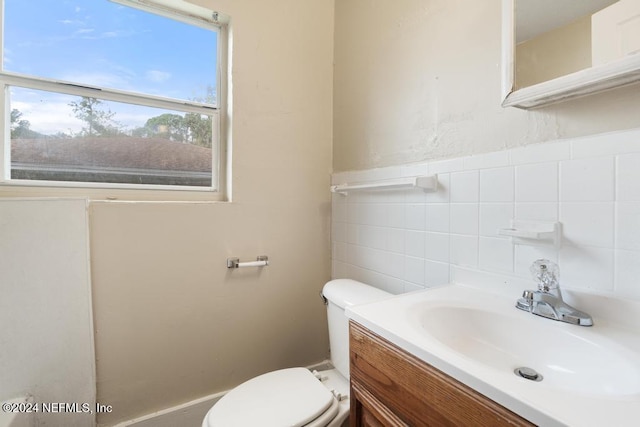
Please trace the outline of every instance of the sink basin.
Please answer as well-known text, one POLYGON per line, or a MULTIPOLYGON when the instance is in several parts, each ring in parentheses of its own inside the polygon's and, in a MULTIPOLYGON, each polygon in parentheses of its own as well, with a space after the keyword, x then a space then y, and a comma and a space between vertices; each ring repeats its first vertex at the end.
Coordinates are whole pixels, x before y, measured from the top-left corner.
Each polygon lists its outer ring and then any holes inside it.
POLYGON ((445 305, 426 308, 422 313, 419 320, 424 331, 452 350, 472 360, 509 374, 519 367, 532 368, 544 377, 541 385, 585 393, 616 396, 640 394, 640 368, 635 353, 588 330, 575 330, 585 328, 572 325, 563 325, 554 321, 515 311, 511 315, 470 307, 445 305))
MULTIPOLYGON (((348 317, 414 356, 537 425, 548 427, 582 426, 589 427, 636 425, 640 415, 640 301, 566 291, 565 296, 569 304, 592 315, 595 324, 589 327, 579 326, 547 319, 515 308, 515 300, 532 284, 507 277, 454 269, 454 284, 397 296, 376 302, 349 307, 346 311, 348 317), (530 368, 544 378, 540 381, 524 378, 513 372, 522 367, 530 368)), ((518 371, 527 377, 532 373, 526 369, 518 371)))

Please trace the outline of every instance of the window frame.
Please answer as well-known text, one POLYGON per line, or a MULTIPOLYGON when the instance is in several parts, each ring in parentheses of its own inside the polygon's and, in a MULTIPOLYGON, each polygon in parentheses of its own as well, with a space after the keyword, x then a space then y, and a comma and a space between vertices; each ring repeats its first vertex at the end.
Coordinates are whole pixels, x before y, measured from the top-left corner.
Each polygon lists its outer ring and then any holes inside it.
MULTIPOLYGON (((177 6, 183 3, 189 7, 195 7, 180 0, 108 0, 110 1, 217 32, 216 105, 120 90, 67 81, 36 77, 0 70, 0 118, 0 133, 2 140, 0 150, 0 195, 4 195, 69 196, 80 196, 94 199, 123 200, 202 200, 223 201, 227 200, 227 98, 228 18, 220 16, 218 12, 210 11, 211 19, 207 20, 194 14, 188 10, 180 10, 177 6), (92 97, 101 100, 167 109, 181 112, 204 114, 212 117, 212 186, 194 186, 60 181, 11 179, 11 139, 10 116, 11 111, 9 90, 11 86, 76 96, 92 97)), ((0 58, 4 58, 4 0, 0 0, 0 58)))

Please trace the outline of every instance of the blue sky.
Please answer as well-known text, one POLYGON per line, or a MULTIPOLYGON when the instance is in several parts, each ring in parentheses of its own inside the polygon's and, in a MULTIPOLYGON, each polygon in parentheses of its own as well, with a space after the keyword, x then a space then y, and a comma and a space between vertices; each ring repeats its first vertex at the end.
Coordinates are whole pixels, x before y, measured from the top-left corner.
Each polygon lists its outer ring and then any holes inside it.
MULTIPOLYGON (((216 49, 216 32, 186 24, 105 0, 5 0, 4 55, 4 70, 48 78, 72 81, 85 84, 183 99, 192 99, 204 96, 207 86, 215 87, 216 49)), ((42 107, 52 112, 56 99, 52 94, 44 101, 42 92, 30 100, 27 91, 21 90, 12 95, 12 107, 20 106, 25 118, 31 122, 34 130, 38 128, 34 102, 49 104, 42 107)), ((125 118, 127 108, 123 108, 120 120, 125 118)))

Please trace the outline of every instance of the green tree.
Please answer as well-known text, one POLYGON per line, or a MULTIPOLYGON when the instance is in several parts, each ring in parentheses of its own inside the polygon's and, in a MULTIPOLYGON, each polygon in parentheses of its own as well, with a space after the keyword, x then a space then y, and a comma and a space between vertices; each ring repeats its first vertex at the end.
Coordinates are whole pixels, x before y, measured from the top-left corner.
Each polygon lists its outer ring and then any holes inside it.
POLYGON ((103 136, 118 135, 120 132, 118 125, 113 119, 114 113, 109 110, 104 110, 102 106, 103 102, 96 98, 83 96, 80 101, 74 101, 68 104, 72 107, 75 117, 86 123, 87 126, 82 129, 82 136, 103 136))
POLYGON ((30 121, 22 119, 23 113, 16 109, 12 109, 10 115, 10 119, 11 139, 16 139, 23 138, 28 139, 41 137, 42 135, 30 129, 30 121))
MULTIPOLYGON (((147 120, 144 126, 134 129, 130 132, 131 136, 140 137, 158 137, 168 139, 172 141, 187 143, 209 148, 212 148, 212 117, 195 113, 187 113, 183 116, 178 114, 166 113, 158 116, 154 116, 147 120)), ((193 98, 192 101, 211 104, 215 104, 216 97, 214 88, 208 85, 204 97, 193 98)))
POLYGON ((189 142, 195 145, 210 148, 212 147, 212 116, 205 116, 195 113, 185 113, 185 123, 187 127, 189 138, 189 142))
MULTIPOLYGON (((185 113, 185 122, 187 126, 189 134, 189 142, 195 145, 210 148, 212 147, 212 117, 195 113, 185 113)), ((217 98, 215 88, 209 85, 205 88, 205 93, 203 97, 196 97, 192 99, 194 101, 209 104, 215 104, 217 98)))
POLYGON ((185 142, 189 136, 185 122, 185 118, 177 114, 166 113, 159 116, 153 117, 147 120, 144 127, 146 136, 155 136, 168 139, 172 141, 185 142))
POLYGON ((29 130, 30 126, 30 122, 22 119, 23 113, 16 109, 12 109, 10 115, 11 138, 13 139, 21 137, 25 130, 29 130))

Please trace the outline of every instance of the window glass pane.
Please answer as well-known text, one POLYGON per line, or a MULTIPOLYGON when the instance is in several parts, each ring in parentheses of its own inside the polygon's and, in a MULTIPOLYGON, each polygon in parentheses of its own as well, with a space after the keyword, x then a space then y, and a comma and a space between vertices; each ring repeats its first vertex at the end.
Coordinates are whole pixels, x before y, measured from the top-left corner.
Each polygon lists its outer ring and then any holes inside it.
POLYGON ((212 130, 212 116, 142 106, 16 87, 10 87, 11 127, 11 179, 167 185, 196 186, 212 186, 212 150, 218 145, 212 130))
POLYGON ((215 103, 217 56, 217 32, 104 0, 5 0, 3 70, 38 77, 68 81, 84 85, 102 87, 186 100, 215 103))

